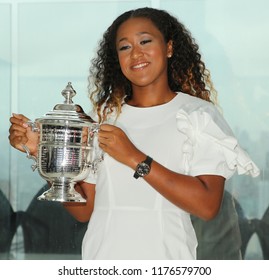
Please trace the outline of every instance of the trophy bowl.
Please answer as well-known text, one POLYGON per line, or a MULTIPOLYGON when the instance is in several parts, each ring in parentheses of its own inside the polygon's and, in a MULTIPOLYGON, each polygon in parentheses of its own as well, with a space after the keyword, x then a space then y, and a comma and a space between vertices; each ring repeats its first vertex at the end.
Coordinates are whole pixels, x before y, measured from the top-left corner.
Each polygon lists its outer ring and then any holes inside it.
POLYGON ((40 176, 49 182, 51 186, 49 190, 46 191, 37 199, 40 200, 66 202, 86 202, 86 200, 76 191, 74 187, 76 183, 87 178, 91 172, 96 173, 99 164, 103 159, 103 153, 98 145, 97 136, 99 128, 99 124, 92 120, 89 116, 85 114, 82 108, 78 105, 73 104, 72 98, 76 93, 70 82, 62 92, 65 99, 64 104, 57 104, 52 111, 48 112, 45 116, 37 119, 33 122, 29 120, 28 124, 32 127, 32 131, 39 133, 39 140, 37 157, 31 156, 28 147, 24 146, 28 158, 34 159, 35 163, 32 167, 33 170, 38 169, 40 176))

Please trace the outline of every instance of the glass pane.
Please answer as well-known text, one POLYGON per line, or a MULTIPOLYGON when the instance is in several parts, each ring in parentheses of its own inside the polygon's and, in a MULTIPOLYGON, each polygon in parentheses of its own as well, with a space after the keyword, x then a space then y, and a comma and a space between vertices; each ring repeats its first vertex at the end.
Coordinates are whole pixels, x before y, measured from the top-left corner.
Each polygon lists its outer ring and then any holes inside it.
POLYGON ((161 7, 173 13, 188 27, 199 45, 206 64, 210 71, 215 86, 218 92, 220 106, 226 119, 232 128, 242 147, 246 150, 261 169, 261 176, 254 179, 247 176, 235 176, 227 182, 222 211, 215 221, 207 223, 195 219, 196 229, 200 238, 200 247, 198 256, 205 258, 236 258, 237 252, 241 247, 243 258, 249 259, 257 259, 268 258, 268 244, 264 230, 269 227, 268 211, 269 192, 268 185, 269 163, 269 147, 268 143, 269 133, 268 121, 269 87, 269 70, 267 64, 269 57, 268 51, 269 43, 269 37, 264 35, 268 33, 269 20, 267 16, 268 4, 265 0, 259 1, 259 5, 253 1, 246 2, 242 0, 234 1, 199 1, 195 0, 176 1, 161 1, 161 7))
MULTIPOLYGON (((10 5, 2 5, 1 14, 1 22, 5 20, 3 27, 6 38, 6 42, 10 42, 10 36, 14 37, 13 51, 17 54, 17 65, 15 61, 14 77, 17 83, 17 92, 15 88, 12 93, 14 105, 18 113, 24 114, 32 120, 42 116, 49 111, 58 103, 62 103, 63 99, 61 92, 70 80, 77 93, 74 102, 81 105, 86 113, 91 109, 87 93, 87 84, 88 70, 92 56, 103 33, 115 18, 119 14, 126 10, 139 7, 140 5, 149 6, 151 1, 130 1, 122 2, 112 1, 66 2, 57 3, 42 1, 34 1, 30 3, 14 3, 10 5), (18 29, 16 34, 11 33, 10 26, 11 20, 18 29)), ((28 160, 24 154, 11 149, 13 156, 12 165, 16 175, 13 179, 13 188, 5 188, 12 193, 12 200, 15 204, 14 210, 17 214, 17 220, 21 219, 12 244, 12 251, 10 258, 24 259, 42 258, 80 258, 80 250, 82 237, 87 226, 76 222, 63 208, 60 204, 56 203, 47 204, 37 201, 36 197, 46 189, 46 183, 39 175, 37 171, 33 172, 30 166, 34 163, 28 160)), ((7 58, 3 62, 6 77, 11 72, 9 54, 11 50, 11 45, 5 45, 3 52, 7 58)), ((6 111, 6 130, 1 132, 7 138, 11 104, 4 107, 6 111)), ((8 184, 10 164, 7 164, 1 171, 1 180, 7 179, 8 184)), ((10 80, 1 75, 1 79, 5 80, 5 92, 9 91, 10 80)), ((8 157, 9 144, 6 138, 6 157, 8 157)))
POLYGON ((9 173, 10 165, 9 144, 7 139, 9 124, 10 109, 11 77, 11 62, 10 58, 11 52, 11 47, 10 43, 11 39, 10 32, 11 28, 10 21, 10 5, 6 4, 0 4, 0 32, 1 36, 0 53, 0 74, 1 96, 0 109, 2 118, 0 132, 0 143, 1 149, 0 156, 2 164, 0 171, 0 237, 0 259, 9 257, 8 256, 12 238, 15 231, 11 221, 12 209, 9 201, 10 193, 9 179, 10 171, 9 173))
POLYGON ((0 105, 2 120, 0 128, 1 157, 3 165, 0 169, 0 220, 4 221, 4 226, 0 227, 0 258, 31 259, 62 258, 80 259, 80 244, 87 225, 77 222, 67 214, 60 204, 54 203, 47 204, 37 203, 36 196, 45 190, 45 182, 36 171, 32 173, 31 166, 32 162, 23 154, 10 147, 8 140, 9 119, 11 112, 26 114, 32 120, 43 115, 63 100, 60 92, 70 80, 77 92, 74 102, 80 104, 87 113, 90 109, 90 104, 87 94, 87 79, 90 62, 99 40, 106 29, 117 16, 127 10, 144 6, 152 6, 164 9, 178 17, 192 33, 198 44, 219 95, 219 100, 224 116, 232 128, 242 147, 246 149, 253 159, 261 169, 261 176, 255 179, 245 176, 236 175, 227 182, 222 210, 217 218, 209 223, 192 217, 199 241, 198 257, 204 259, 209 258, 226 259, 239 258, 240 250, 244 259, 269 259, 268 238, 269 212, 268 208, 269 194, 268 184, 269 178, 269 148, 268 144, 269 132, 268 122, 269 86, 268 54, 269 42, 268 32, 269 20, 267 13, 269 5, 267 0, 259 0, 259 5, 254 1, 169 0, 157 1, 59 1, 55 3, 51 1, 30 1, 26 2, 10 0, 0 4, 0 31, 2 44, 0 44, 0 80, 2 101, 0 105))

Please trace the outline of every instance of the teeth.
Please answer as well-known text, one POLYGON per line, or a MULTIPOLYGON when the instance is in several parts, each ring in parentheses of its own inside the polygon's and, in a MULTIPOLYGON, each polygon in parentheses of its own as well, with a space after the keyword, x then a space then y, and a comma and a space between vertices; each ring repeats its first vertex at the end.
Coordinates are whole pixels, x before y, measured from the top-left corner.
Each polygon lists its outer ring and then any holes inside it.
POLYGON ((143 63, 139 64, 132 67, 136 69, 141 68, 147 65, 147 63, 143 63))

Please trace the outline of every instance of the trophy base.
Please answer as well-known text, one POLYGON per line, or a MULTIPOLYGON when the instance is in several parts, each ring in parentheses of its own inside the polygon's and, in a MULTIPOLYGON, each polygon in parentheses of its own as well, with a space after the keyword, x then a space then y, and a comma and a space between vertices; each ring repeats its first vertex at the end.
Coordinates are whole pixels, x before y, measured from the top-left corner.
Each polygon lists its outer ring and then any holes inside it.
POLYGON ((84 203, 87 201, 73 188, 73 186, 60 185, 53 183, 50 189, 46 191, 36 199, 44 201, 66 202, 73 202, 84 203))

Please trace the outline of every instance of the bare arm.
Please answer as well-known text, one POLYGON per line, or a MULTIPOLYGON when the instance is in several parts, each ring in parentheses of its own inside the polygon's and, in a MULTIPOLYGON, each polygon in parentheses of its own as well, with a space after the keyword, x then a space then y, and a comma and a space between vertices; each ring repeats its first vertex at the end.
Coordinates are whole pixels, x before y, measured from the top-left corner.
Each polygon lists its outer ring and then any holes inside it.
POLYGON ((223 177, 214 175, 206 175, 194 177, 180 174, 169 170, 156 162, 153 162, 151 172, 146 176, 144 178, 148 183, 171 202, 190 213, 205 220, 209 220, 213 218, 217 215, 221 204, 223 193, 225 180, 223 177))
MULTIPOLYGON (((223 193, 225 180, 223 177, 214 175, 206 175, 194 177, 174 172, 166 168, 153 160, 151 171, 144 179, 157 191, 174 204, 192 214, 206 220, 212 219, 218 212, 221 204, 223 193)), ((100 147, 112 157, 135 170, 138 163, 146 159, 146 155, 137 149, 130 141, 124 132, 120 129, 111 125, 102 125, 99 134, 100 147)))
POLYGON ((86 203, 77 203, 67 202, 63 203, 64 206, 67 211, 75 218, 79 221, 81 222, 85 222, 89 221, 90 218, 93 211, 94 206, 95 190, 95 185, 84 182, 78 182, 75 187, 76 191, 77 191, 86 199, 86 203))

